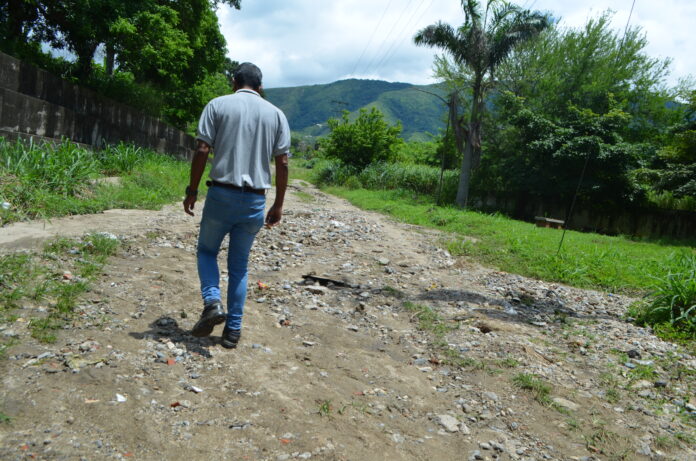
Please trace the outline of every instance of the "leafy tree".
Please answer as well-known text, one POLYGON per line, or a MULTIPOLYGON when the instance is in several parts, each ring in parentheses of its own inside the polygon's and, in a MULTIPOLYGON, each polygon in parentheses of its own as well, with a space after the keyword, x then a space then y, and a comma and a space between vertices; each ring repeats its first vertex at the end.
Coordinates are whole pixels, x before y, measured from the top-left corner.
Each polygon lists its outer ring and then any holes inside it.
POLYGON ((362 108, 354 122, 350 120, 348 111, 344 111, 341 119, 331 119, 327 122, 332 131, 322 145, 328 158, 335 158, 350 166, 361 169, 373 162, 387 161, 397 146, 404 141, 400 140, 401 125, 390 126, 385 122, 383 114, 374 107, 369 112, 362 108))
POLYGON ((610 15, 605 13, 576 29, 556 27, 546 30, 534 40, 522 44, 498 69, 499 88, 511 92, 491 99, 495 109, 489 115, 485 159, 475 179, 474 190, 481 195, 491 191, 521 202, 532 200, 558 206, 569 205, 585 163, 589 159, 579 199, 594 207, 617 210, 643 204, 644 192, 652 187, 676 191, 690 173, 688 162, 672 161, 664 144, 676 146, 679 136, 669 132, 670 125, 679 132, 678 118, 688 116, 673 103, 675 92, 664 87, 668 61, 651 58, 644 51, 647 41, 640 28, 628 28, 624 36, 610 27, 610 15))
POLYGON ((511 53, 518 44, 535 36, 549 25, 549 17, 539 12, 532 12, 502 0, 490 0, 483 5, 477 0, 462 0, 461 4, 465 14, 465 23, 456 29, 442 21, 420 30, 414 38, 415 44, 441 48, 454 59, 454 65, 463 70, 462 75, 471 89, 470 109, 467 117, 458 115, 460 100, 456 90, 451 93, 449 106, 451 125, 454 131, 458 149, 462 152, 462 164, 456 202, 459 207, 467 207, 471 169, 478 164, 481 151, 481 130, 485 107, 484 103, 486 95, 495 85, 494 73, 498 67, 511 53))
POLYGON ((659 152, 653 168, 646 171, 652 181, 653 188, 661 192, 669 192, 676 198, 692 197, 696 199, 696 90, 691 90, 687 97, 687 101, 682 108, 682 120, 670 128, 668 140, 664 146, 659 152))
POLYGON ((231 91, 227 81, 237 64, 226 57, 226 42, 220 31, 215 9, 223 3, 239 9, 241 0, 134 0, 130 1, 108 0, 10 0, 0 5, 0 45, 2 49, 64 76, 74 76, 76 83, 106 91, 107 96, 124 97, 123 90, 131 84, 133 97, 125 97, 125 101, 132 103, 136 94, 159 95, 159 104, 147 103, 148 111, 181 128, 197 117, 204 104, 211 98, 231 91), (67 50, 76 56, 76 64, 72 66, 63 64, 40 51, 41 43, 48 43, 55 49, 67 50), (105 72, 94 63, 95 54, 102 46, 106 52, 105 72))
POLYGON ((664 129, 677 121, 678 113, 669 107, 675 95, 664 87, 664 81, 668 71, 669 60, 662 60, 650 57, 644 52, 648 39, 639 27, 629 27, 623 35, 611 27, 612 13, 606 12, 595 18, 590 18, 584 26, 576 29, 556 26, 546 30, 535 39, 521 44, 506 61, 499 66, 497 73, 500 88, 525 98, 529 107, 549 116, 563 118, 568 114, 570 106, 586 108, 598 113, 608 112, 610 102, 631 115, 631 123, 626 126, 625 139, 635 142, 656 141, 664 134, 664 129))
POLYGON ((567 206, 575 192, 580 175, 584 171, 583 186, 580 191, 579 200, 596 208, 613 209, 641 202, 642 192, 631 179, 630 173, 638 164, 638 150, 635 145, 625 142, 620 133, 630 121, 630 115, 612 105, 606 113, 599 114, 591 110, 571 105, 567 107, 567 116, 560 120, 541 114, 523 99, 508 92, 501 96, 500 108, 502 115, 509 123, 502 131, 498 140, 504 140, 500 149, 492 147, 486 151, 486 166, 476 178, 476 187, 487 191, 516 197, 520 206, 530 201, 550 206, 567 206), (515 145, 515 150, 508 149, 510 145, 515 145))
POLYGON ((7 49, 13 48, 19 44, 29 41, 29 36, 32 29, 40 18, 38 4, 38 0, 8 0, 0 4, 0 39, 7 49))
POLYGON ((146 81, 161 86, 165 86, 178 79, 188 69, 189 61, 193 55, 188 36, 180 27, 180 20, 178 12, 170 6, 164 5, 153 5, 152 8, 139 11, 129 17, 120 17, 110 25, 110 34, 114 38, 116 59, 119 65, 119 70, 130 72, 140 81, 146 81))

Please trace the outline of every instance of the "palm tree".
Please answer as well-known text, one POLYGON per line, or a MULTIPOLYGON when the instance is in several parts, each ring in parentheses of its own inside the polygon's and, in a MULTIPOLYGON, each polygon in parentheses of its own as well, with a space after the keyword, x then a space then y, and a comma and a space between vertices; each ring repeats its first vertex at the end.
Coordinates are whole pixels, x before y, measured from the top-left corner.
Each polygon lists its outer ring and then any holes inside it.
POLYGON ((495 84, 494 73, 499 64, 507 58, 518 44, 535 36, 550 25, 550 17, 544 13, 525 10, 504 0, 490 0, 483 6, 478 0, 460 0, 465 14, 465 23, 457 29, 440 21, 419 31, 414 38, 415 44, 440 48, 450 55, 456 64, 468 70, 472 97, 468 123, 465 116, 458 116, 458 109, 460 98, 457 91, 452 91, 448 102, 450 123, 454 131, 457 147, 462 156, 462 164, 456 202, 459 207, 467 207, 471 170, 477 166, 481 156, 481 126, 485 108, 484 102, 486 94, 495 84))

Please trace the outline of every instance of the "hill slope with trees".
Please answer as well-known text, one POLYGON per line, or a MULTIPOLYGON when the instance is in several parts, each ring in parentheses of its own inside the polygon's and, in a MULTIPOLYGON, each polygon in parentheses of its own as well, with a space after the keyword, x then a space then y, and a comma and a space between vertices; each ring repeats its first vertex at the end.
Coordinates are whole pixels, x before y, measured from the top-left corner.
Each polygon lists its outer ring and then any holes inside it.
POLYGON ((428 133, 436 134, 445 127, 445 117, 446 109, 439 99, 421 90, 438 94, 443 93, 435 86, 418 86, 405 83, 396 83, 374 80, 347 79, 328 84, 282 88, 265 89, 265 96, 274 104, 281 108, 288 117, 292 130, 304 135, 319 136, 328 134, 329 130, 327 123, 328 118, 339 118, 344 110, 350 111, 352 119, 363 109, 378 108, 385 116, 386 121, 393 125, 401 121, 404 139, 428 139, 428 133))

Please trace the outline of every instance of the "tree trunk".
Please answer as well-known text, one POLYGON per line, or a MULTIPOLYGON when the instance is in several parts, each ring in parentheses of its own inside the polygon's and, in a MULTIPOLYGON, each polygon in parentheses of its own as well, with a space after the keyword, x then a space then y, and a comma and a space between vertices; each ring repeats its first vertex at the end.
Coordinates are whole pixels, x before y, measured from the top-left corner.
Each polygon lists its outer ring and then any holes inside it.
POLYGON ((7 16, 6 23, 8 38, 15 41, 20 42, 26 38, 23 25, 26 19, 26 15, 22 0, 9 0, 7 4, 7 16))
POLYGON ((467 135, 467 131, 457 113, 458 105, 457 94, 453 91, 450 95, 448 104, 449 108, 449 123, 453 131, 455 139, 455 143, 457 150, 462 156, 462 166, 460 170, 460 177, 456 200, 456 204, 461 207, 465 206, 466 200, 466 196, 468 192, 468 172, 470 168, 466 162, 467 156, 465 153, 465 146, 467 135), (463 201, 459 200, 463 197, 463 201))
MULTIPOLYGON (((472 166, 480 156, 481 120, 482 76, 476 76, 473 87, 473 98, 468 131, 461 126, 461 122, 457 123, 457 127, 460 127, 462 134, 461 138, 466 137, 463 148, 461 148, 462 156, 462 161, 456 203, 460 208, 466 208, 468 204, 468 199, 472 166)), ((460 148, 460 137, 458 134, 457 139, 458 150, 460 148)))
POLYGON ((105 68, 106 74, 110 76, 113 75, 114 68, 115 62, 115 52, 113 44, 106 43, 106 47, 105 64, 105 68))
POLYGON ((92 69, 92 63, 97 46, 97 44, 86 43, 74 48, 77 55, 77 63, 78 65, 77 70, 78 76, 81 80, 85 80, 90 76, 92 69))

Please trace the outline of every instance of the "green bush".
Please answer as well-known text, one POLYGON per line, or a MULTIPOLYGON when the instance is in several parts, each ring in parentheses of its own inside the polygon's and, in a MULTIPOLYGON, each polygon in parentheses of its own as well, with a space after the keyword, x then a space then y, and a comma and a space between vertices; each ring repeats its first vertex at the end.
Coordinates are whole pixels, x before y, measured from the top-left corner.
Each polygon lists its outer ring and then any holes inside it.
POLYGON ((344 183, 344 186, 349 189, 359 189, 363 187, 363 185, 358 177, 359 176, 352 175, 347 178, 344 183))
MULTIPOLYGON (((374 163, 363 170, 360 175, 361 182, 369 189, 404 189, 432 196, 437 195, 440 179, 440 168, 423 165, 402 164, 394 163, 374 163)), ((454 170, 446 170, 443 175, 443 188, 441 196, 442 202, 453 203, 455 198, 458 184, 458 172, 454 170)))
POLYGON ((399 136, 401 129, 401 125, 389 126, 385 120, 383 114, 374 107, 369 112, 362 108, 354 121, 350 120, 348 111, 344 111, 341 119, 331 119, 327 122, 331 131, 324 146, 327 157, 337 159, 348 165, 359 169, 366 167, 369 163, 389 160, 398 145, 403 142, 399 136))
POLYGON ((313 164, 312 167, 315 172, 315 180, 318 185, 344 185, 347 179, 357 173, 357 169, 348 166, 337 160, 323 160, 313 164))
POLYGON ((696 254, 681 254, 675 257, 677 269, 671 271, 666 275, 655 279, 654 287, 644 303, 636 305, 631 309, 630 314, 635 317, 638 324, 652 326, 659 330, 664 330, 668 325, 670 330, 682 331, 696 339, 696 254))

